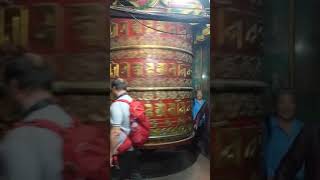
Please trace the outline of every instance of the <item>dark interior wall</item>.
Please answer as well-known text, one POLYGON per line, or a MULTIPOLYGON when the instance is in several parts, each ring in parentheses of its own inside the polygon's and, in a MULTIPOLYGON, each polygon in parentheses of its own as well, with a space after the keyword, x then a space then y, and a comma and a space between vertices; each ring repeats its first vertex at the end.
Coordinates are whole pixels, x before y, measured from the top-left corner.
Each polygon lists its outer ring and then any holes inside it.
MULTIPOLYGON (((319 69, 320 65, 318 58, 319 53, 317 52, 320 47, 319 40, 320 36, 316 33, 320 30, 320 26, 318 22, 319 12, 317 8, 320 3, 315 0, 306 0, 304 1, 295 1, 295 54, 294 79, 294 86, 297 92, 298 106, 298 117, 303 120, 314 120, 320 118, 320 113, 318 110, 320 107, 320 86, 318 82, 318 77, 320 77, 320 73, 319 69)), ((263 68, 264 80, 270 83, 272 88, 276 89, 280 86, 288 86, 289 76, 289 66, 288 62, 289 50, 288 46, 289 30, 289 0, 280 1, 276 0, 265 1, 265 18, 264 55, 263 68)))
POLYGON ((210 90, 210 84, 209 86, 210 78, 209 80, 210 72, 210 38, 209 36, 206 40, 198 44, 194 44, 194 54, 195 54, 193 62, 193 86, 194 90, 199 89, 201 89, 203 93, 204 98, 207 99, 209 98, 210 90))
POLYGON ((320 26, 318 22, 319 20, 319 11, 318 7, 319 3, 315 0, 307 0, 303 1, 296 1, 296 26, 296 42, 295 53, 296 57, 295 62, 296 62, 295 69, 295 86, 297 90, 298 95, 299 111, 298 113, 301 118, 308 120, 315 120, 320 118, 320 99, 319 95, 320 89, 320 85, 318 82, 320 75, 319 67, 320 68, 319 54, 318 52, 320 47, 319 40, 319 34, 320 26))
POLYGON ((279 80, 281 84, 287 84, 288 74, 288 0, 279 1, 275 0, 269 0, 265 1, 264 8, 264 44, 263 73, 263 77, 265 81, 269 82, 274 88, 277 88, 279 80))

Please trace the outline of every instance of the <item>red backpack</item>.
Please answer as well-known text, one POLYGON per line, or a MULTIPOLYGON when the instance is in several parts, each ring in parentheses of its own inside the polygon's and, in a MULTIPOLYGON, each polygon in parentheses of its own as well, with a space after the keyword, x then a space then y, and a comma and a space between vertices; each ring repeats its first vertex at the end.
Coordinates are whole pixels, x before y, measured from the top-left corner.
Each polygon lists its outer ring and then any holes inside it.
POLYGON ((113 102, 122 102, 127 103, 130 107, 130 129, 131 129, 130 133, 125 141, 117 150, 118 150, 118 154, 120 154, 128 150, 131 146, 136 147, 140 147, 144 145, 148 140, 150 133, 150 128, 151 126, 148 118, 145 114, 144 104, 138 101, 133 100, 132 102, 127 101, 127 100, 120 99, 113 102))
POLYGON ((51 121, 45 120, 37 120, 30 122, 17 124, 17 127, 31 126, 48 129, 58 134, 63 140, 63 146, 64 168, 63 172, 64 180, 74 180, 78 179, 89 180, 105 180, 109 179, 107 169, 109 160, 107 159, 108 155, 107 150, 107 133, 106 129, 101 129, 93 126, 87 125, 81 123, 77 120, 73 120, 73 125, 69 128, 64 128, 51 121))

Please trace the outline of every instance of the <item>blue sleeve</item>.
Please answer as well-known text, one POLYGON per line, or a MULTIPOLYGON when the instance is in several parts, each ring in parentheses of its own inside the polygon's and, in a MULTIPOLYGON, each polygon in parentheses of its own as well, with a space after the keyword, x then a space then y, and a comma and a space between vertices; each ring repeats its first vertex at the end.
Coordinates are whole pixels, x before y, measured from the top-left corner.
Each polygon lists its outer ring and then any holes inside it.
POLYGON ((194 120, 196 115, 195 110, 195 108, 193 108, 192 113, 192 119, 194 120))
POLYGON ((193 99, 192 106, 192 118, 194 121, 196 114, 196 107, 195 102, 193 99))

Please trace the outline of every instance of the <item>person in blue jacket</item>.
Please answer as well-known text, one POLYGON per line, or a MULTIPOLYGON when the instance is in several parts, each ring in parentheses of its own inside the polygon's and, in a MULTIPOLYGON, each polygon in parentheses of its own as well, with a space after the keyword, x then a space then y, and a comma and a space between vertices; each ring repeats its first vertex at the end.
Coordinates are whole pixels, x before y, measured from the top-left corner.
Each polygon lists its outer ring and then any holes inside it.
POLYGON ((205 118, 205 114, 204 114, 198 119, 197 120, 197 116, 201 109, 205 104, 206 102, 203 98, 203 94, 201 90, 197 90, 196 93, 196 97, 194 99, 193 104, 192 117, 194 121, 195 127, 196 130, 198 127, 202 127, 203 126, 205 122, 204 123, 206 116, 205 118), (198 122, 195 121, 200 121, 198 122))
POLYGON ((208 124, 207 120, 208 116, 208 108, 206 100, 203 99, 203 94, 201 90, 200 89, 196 91, 196 96, 194 99, 193 103, 192 116, 194 125, 195 135, 195 140, 194 142, 195 148, 198 148, 206 154, 208 153, 208 137, 205 136, 208 136, 208 124))
MULTIPOLYGON (((286 90, 280 90, 278 94, 275 97, 275 113, 270 116, 266 119, 264 124, 263 139, 263 169, 266 179, 271 179, 274 177, 276 169, 277 169, 282 159, 288 151, 297 136, 300 132, 303 126, 303 122, 296 118, 295 114, 296 110, 296 103, 295 96, 292 90, 284 89, 286 90)), ((295 180, 304 180, 303 167, 297 175, 295 180)))

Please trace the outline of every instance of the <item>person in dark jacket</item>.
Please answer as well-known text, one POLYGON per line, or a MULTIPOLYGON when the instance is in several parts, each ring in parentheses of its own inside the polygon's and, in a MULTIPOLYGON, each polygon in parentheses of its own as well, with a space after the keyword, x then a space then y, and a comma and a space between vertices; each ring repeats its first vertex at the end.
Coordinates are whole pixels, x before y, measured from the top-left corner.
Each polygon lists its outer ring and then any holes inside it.
POLYGON ((192 115, 193 120, 194 124, 195 136, 193 143, 193 147, 195 151, 199 150, 202 154, 207 155, 208 155, 209 145, 209 128, 208 117, 209 113, 208 104, 204 98, 203 100, 203 95, 202 90, 198 89, 196 92, 196 96, 193 102, 192 115))
MULTIPOLYGON (((303 126, 303 122, 298 119, 295 115, 296 109, 296 102, 295 98, 294 91, 289 89, 282 89, 277 92, 274 98, 275 112, 267 118, 265 122, 265 126, 263 129, 263 171, 265 175, 269 180, 273 177, 276 170, 281 160, 288 151, 297 136, 300 132, 303 126)), ((293 180, 303 180, 303 167, 293 180)))
POLYGON ((300 133, 295 140, 288 152, 281 161, 279 166, 275 174, 274 180, 292 180, 303 165, 303 163, 305 167, 304 172, 304 179, 309 180, 320 180, 320 152, 319 154, 320 146, 320 122, 308 122, 310 123, 305 123, 305 125, 300 133))

